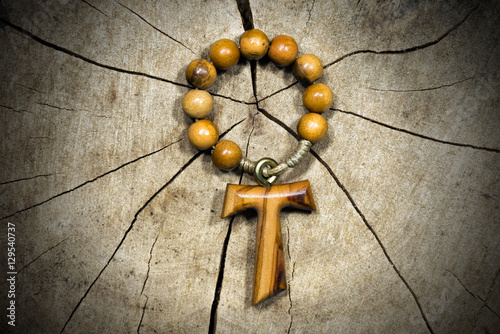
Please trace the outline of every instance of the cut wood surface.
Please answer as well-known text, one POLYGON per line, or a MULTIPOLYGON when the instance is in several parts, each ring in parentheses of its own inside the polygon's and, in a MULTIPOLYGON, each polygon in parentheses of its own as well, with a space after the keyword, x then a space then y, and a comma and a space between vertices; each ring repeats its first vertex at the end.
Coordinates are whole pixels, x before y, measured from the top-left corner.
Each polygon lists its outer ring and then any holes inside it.
MULTIPOLYGON (((1 0, 0 5, 0 217, 2 224, 1 333, 500 333, 500 4, 496 1, 354 1, 194 1, 1 0), (199 57, 207 59, 210 45, 222 37, 238 42, 240 34, 252 27, 263 30, 269 38, 282 34, 294 37, 300 54, 315 53, 325 65, 321 82, 333 89, 333 106, 324 114, 329 130, 299 165, 278 177, 277 185, 309 179, 317 211, 284 210, 280 215, 288 290, 252 307, 257 215, 251 213, 220 219, 226 184, 256 185, 251 175, 220 171, 212 165, 210 154, 196 151, 187 140, 187 129, 193 121, 183 114, 181 102, 189 87, 184 74, 188 63, 199 57), (15 301, 15 327, 8 324, 8 304, 15 301), (15 246, 15 264, 8 268, 9 247, 15 246), (8 227, 15 227, 15 244, 9 244, 8 227)), ((219 73, 215 85, 207 90, 214 96, 214 111, 209 117, 226 139, 239 143, 245 157, 255 160, 268 156, 282 163, 297 146, 296 125, 305 111, 302 101, 303 86, 295 81, 291 69, 278 68, 266 58, 254 63, 242 59, 233 69, 219 73)))

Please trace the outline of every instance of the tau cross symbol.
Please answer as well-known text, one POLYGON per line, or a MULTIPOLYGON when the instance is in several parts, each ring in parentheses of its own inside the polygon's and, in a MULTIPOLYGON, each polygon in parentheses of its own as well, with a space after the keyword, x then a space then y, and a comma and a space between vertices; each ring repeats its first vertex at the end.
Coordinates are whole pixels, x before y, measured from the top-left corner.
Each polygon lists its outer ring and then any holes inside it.
POLYGON ((287 207, 309 210, 315 210, 315 205, 308 180, 289 184, 285 184, 268 187, 227 184, 223 210, 221 217, 224 218, 247 209, 256 209, 258 216, 255 261, 253 300, 254 305, 281 291, 285 290, 287 286, 279 214, 282 208, 287 207))

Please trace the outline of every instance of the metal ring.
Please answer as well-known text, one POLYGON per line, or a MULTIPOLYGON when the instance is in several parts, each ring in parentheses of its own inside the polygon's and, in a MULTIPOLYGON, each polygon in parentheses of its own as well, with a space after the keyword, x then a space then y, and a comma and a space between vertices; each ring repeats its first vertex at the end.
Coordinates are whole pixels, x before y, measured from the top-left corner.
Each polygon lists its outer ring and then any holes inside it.
POLYGON ((271 186, 276 180, 277 179, 277 175, 272 176, 266 179, 262 174, 264 167, 269 167, 273 168, 277 166, 278 164, 276 161, 270 158, 262 158, 256 163, 255 168, 253 174, 254 177, 259 184, 267 188, 271 186))

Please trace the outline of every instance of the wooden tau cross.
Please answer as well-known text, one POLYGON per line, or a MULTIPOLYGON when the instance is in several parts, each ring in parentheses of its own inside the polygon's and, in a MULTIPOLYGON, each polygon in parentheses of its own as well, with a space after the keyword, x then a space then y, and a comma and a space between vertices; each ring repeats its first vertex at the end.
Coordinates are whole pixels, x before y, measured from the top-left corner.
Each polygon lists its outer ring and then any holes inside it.
POLYGON ((315 205, 308 180, 294 183, 278 185, 267 188, 259 186, 252 186, 228 184, 225 197, 223 211, 221 217, 224 218, 247 209, 256 209, 258 216, 253 299, 253 305, 287 288, 284 258, 279 216, 281 209, 285 207, 290 207, 308 210, 315 210, 315 205))

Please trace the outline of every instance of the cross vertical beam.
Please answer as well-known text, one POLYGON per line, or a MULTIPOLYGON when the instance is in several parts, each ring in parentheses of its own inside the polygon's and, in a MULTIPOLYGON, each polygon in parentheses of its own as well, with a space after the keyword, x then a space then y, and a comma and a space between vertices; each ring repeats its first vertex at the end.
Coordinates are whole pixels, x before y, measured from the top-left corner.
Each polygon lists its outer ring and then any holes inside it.
POLYGON ((253 298, 253 306, 277 293, 286 289, 286 276, 279 215, 282 208, 289 207, 307 210, 316 210, 309 182, 306 180, 294 183, 278 185, 267 188, 259 186, 252 186, 228 184, 227 186, 223 209, 221 216, 223 218, 236 214, 247 209, 253 209, 257 211, 258 217, 253 298))

